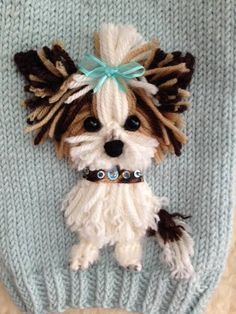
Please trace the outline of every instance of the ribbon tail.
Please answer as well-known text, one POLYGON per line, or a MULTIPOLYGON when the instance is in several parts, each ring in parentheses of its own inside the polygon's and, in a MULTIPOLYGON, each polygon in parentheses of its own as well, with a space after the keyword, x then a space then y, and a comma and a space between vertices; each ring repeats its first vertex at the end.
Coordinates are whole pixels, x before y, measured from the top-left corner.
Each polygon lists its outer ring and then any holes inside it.
POLYGON ((99 79, 96 85, 93 90, 94 92, 95 93, 96 93, 101 89, 107 78, 107 76, 103 76, 100 80, 99 79))
POLYGON ((113 80, 117 83, 118 87, 122 92, 126 92, 127 90, 126 84, 125 83, 125 79, 120 77, 113 77, 113 80))
POLYGON ((144 67, 140 64, 136 62, 129 62, 131 63, 121 65, 117 68, 119 68, 119 74, 125 78, 128 79, 136 78, 144 75, 144 67))

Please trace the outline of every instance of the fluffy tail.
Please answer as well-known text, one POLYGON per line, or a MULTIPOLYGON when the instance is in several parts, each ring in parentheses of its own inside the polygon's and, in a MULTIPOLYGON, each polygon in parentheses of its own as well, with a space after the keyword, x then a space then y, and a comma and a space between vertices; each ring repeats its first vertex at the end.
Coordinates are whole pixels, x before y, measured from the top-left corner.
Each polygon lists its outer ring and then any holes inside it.
POLYGON ((170 267, 172 276, 177 279, 188 279, 193 276, 194 270, 191 262, 191 258, 194 254, 193 245, 193 240, 188 232, 190 231, 188 226, 183 220, 189 218, 189 216, 184 216, 178 213, 169 214, 166 210, 162 209, 158 213, 159 220, 157 223, 157 231, 149 230, 148 235, 151 236, 155 236, 161 247, 163 249, 162 256, 163 261, 170 267))

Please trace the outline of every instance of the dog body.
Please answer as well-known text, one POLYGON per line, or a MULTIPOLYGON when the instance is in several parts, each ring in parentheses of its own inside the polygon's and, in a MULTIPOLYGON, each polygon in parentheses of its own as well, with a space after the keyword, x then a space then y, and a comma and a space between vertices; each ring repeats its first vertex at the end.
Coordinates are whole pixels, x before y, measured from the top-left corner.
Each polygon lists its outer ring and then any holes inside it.
POLYGON ((73 246, 71 258, 71 266, 75 271, 79 268, 86 268, 98 258, 98 250, 105 245, 115 245, 115 255, 120 264, 125 267, 131 267, 141 269, 141 240, 145 235, 148 228, 156 229, 157 213, 160 208, 160 200, 154 196, 146 182, 141 182, 134 184, 110 183, 101 183, 91 182, 82 178, 68 195, 64 204, 66 221, 73 231, 79 234, 80 244, 73 246), (88 246, 87 250, 83 247, 88 246))

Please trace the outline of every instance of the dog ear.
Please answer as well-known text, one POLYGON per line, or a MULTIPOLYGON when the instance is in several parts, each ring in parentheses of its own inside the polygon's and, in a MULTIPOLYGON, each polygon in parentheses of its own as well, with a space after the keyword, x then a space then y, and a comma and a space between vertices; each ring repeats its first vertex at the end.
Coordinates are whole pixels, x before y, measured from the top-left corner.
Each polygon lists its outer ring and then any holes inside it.
POLYGON ((48 138, 54 140, 57 144, 61 142, 63 136, 70 126, 83 106, 90 101, 91 93, 73 101, 69 104, 66 103, 67 99, 74 93, 78 91, 78 88, 69 89, 69 84, 77 70, 75 64, 66 51, 58 44, 54 44, 51 49, 47 47, 37 50, 33 50, 17 53, 14 58, 16 64, 19 70, 25 77, 29 84, 25 86, 25 90, 33 94, 33 97, 27 99, 22 103, 31 110, 27 118, 28 127, 26 128, 26 132, 36 131, 34 141, 35 146, 42 143, 48 138))
POLYGON ((166 53, 160 49, 157 49, 154 56, 152 60, 146 69, 145 75, 147 80, 158 88, 158 93, 157 91, 156 97, 159 103, 159 108, 161 112, 181 113, 187 109, 188 103, 184 100, 190 95, 186 90, 192 78, 194 67, 195 59, 190 53, 186 53, 184 56, 181 52, 177 51, 170 53, 166 53))
POLYGON ((187 139, 185 135, 181 130, 184 125, 182 114, 188 107, 190 104, 188 100, 190 93, 186 90, 191 80, 193 74, 195 59, 189 52, 184 55, 178 51, 171 53, 166 53, 160 49, 157 48, 145 65, 145 76, 148 82, 156 86, 158 90, 155 96, 149 96, 140 90, 135 92, 137 99, 137 104, 143 112, 149 122, 149 124, 159 143, 156 153, 155 158, 158 163, 160 163, 168 152, 174 152, 178 157, 181 153, 182 145, 186 143, 187 139))

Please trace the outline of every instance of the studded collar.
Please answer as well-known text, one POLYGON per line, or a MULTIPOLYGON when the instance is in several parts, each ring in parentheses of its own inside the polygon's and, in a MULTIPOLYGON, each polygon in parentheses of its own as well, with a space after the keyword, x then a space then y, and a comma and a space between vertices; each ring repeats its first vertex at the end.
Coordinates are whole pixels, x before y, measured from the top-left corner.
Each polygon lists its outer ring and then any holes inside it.
POLYGON ((102 170, 104 169, 95 170, 91 171, 90 169, 86 168, 83 170, 83 178, 88 179, 86 180, 94 182, 111 183, 136 183, 143 182, 143 176, 140 170, 131 171, 125 169, 121 169, 117 166, 109 170, 102 170))

